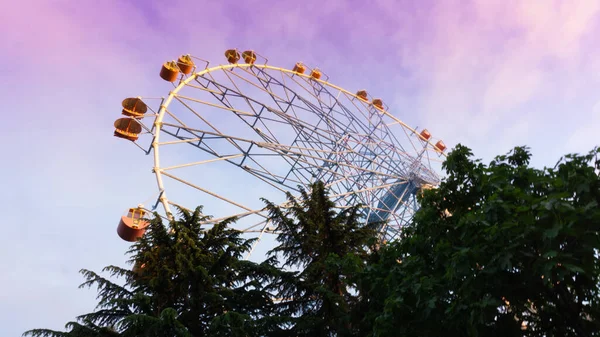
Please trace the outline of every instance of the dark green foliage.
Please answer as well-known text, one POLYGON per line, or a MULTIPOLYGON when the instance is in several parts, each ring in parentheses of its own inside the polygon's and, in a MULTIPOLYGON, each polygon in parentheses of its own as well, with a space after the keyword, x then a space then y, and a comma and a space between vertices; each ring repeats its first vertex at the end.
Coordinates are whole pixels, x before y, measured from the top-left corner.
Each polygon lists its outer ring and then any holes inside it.
POLYGON ((600 163, 594 160, 597 150, 585 156, 570 155, 559 162, 555 168, 540 170, 528 167, 530 156, 527 148, 518 147, 507 155, 498 157, 487 166, 471 159, 473 153, 467 148, 459 145, 448 157, 444 165, 449 177, 437 189, 425 192, 413 225, 406 229, 402 240, 387 247, 371 258, 375 261, 359 279, 369 304, 362 324, 376 336, 600 336, 599 258, 600 236, 600 181, 597 173, 600 163), (522 329, 522 322, 526 322, 528 328, 522 329))
POLYGON ((207 219, 198 207, 194 213, 180 210, 181 219, 172 222, 168 228, 164 226, 158 215, 150 224, 147 234, 133 245, 130 251, 134 265, 133 271, 113 266, 106 267, 104 271, 125 281, 124 287, 91 271, 81 270, 87 281, 81 286, 97 286, 99 304, 95 312, 78 317, 78 322, 69 323, 67 327, 70 331, 65 333, 46 330, 33 330, 24 334, 32 336, 194 336, 259 336, 269 317, 271 297, 263 288, 274 269, 268 264, 259 265, 243 259, 243 254, 249 250, 252 240, 245 240, 240 237, 240 232, 227 227, 234 219, 219 223, 207 230, 201 227, 200 222, 207 219))
POLYGON ((284 326, 289 328, 284 334, 288 336, 348 336, 352 329, 351 313, 357 301, 357 296, 350 291, 355 285, 348 279, 350 274, 362 269, 368 253, 368 245, 374 243, 375 233, 372 227, 365 226, 361 219, 360 204, 344 210, 336 209, 334 203, 329 199, 327 190, 321 181, 310 186, 310 193, 301 188, 301 194, 298 200, 288 193, 288 206, 284 209, 266 200, 271 220, 277 227, 280 232, 277 238, 279 245, 268 253, 274 259, 283 257, 282 267, 297 269, 295 273, 283 273, 278 284, 274 285, 276 296, 282 300, 278 307, 284 326))

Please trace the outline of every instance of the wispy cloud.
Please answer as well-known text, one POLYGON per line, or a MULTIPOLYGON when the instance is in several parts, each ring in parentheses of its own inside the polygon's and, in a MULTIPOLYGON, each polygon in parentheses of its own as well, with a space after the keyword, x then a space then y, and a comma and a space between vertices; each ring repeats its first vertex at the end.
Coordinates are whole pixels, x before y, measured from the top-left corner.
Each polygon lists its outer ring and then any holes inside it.
MULTIPOLYGON (((598 48, 589 40, 599 31, 599 3, 592 1, 578 3, 554 2, 550 6, 546 3, 535 5, 531 2, 478 1, 469 6, 462 1, 449 1, 433 6, 420 20, 430 26, 430 32, 414 42, 416 48, 399 50, 399 56, 418 77, 421 84, 417 107, 423 123, 440 132, 450 144, 459 141, 469 144, 483 144, 477 140, 496 135, 505 138, 500 142, 493 138, 485 145, 493 154, 501 150, 493 144, 516 145, 512 141, 515 137, 527 143, 534 142, 538 131, 528 129, 522 138, 524 127, 513 129, 512 124, 519 123, 525 125, 523 120, 528 120, 532 129, 544 127, 550 121, 558 126, 562 117, 555 109, 557 103, 581 98, 582 83, 596 75, 588 72, 592 59, 590 53, 597 55, 598 48), (511 129, 520 130, 520 134, 512 133, 511 129)), ((574 114, 587 115, 591 110, 573 106, 574 114)))

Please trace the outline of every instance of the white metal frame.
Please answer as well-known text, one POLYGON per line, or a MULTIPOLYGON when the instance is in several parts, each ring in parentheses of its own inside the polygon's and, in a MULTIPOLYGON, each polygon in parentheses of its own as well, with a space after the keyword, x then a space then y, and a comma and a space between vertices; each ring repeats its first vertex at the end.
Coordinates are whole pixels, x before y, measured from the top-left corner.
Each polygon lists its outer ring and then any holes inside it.
MULTIPOLYGON (((185 86, 208 91, 212 90, 195 84, 194 81, 198 82, 198 78, 212 77, 211 72, 223 71, 228 76, 237 76, 240 80, 245 81, 283 101, 291 99, 287 97, 279 97, 272 92, 255 84, 233 71, 239 69, 250 75, 250 70, 268 71, 287 75, 291 78, 308 93, 315 90, 313 97, 319 102, 321 109, 328 107, 328 103, 321 100, 320 92, 316 92, 315 87, 309 88, 306 84, 312 82, 319 83, 326 90, 338 91, 335 100, 344 94, 356 100, 355 107, 366 118, 365 110, 359 108, 356 104, 368 104, 352 93, 340 87, 323 80, 313 78, 308 74, 301 74, 289 69, 275 67, 265 64, 249 64, 239 63, 218 66, 205 68, 188 76, 182 76, 179 82, 162 102, 151 129, 143 127, 154 136, 151 145, 154 161, 153 169, 159 191, 159 201, 162 205, 168 218, 172 217, 171 205, 177 205, 172 201, 168 199, 163 180, 163 176, 176 180, 191 187, 243 209, 244 212, 210 220, 206 223, 213 223, 232 216, 243 217, 253 214, 261 215, 262 209, 252 209, 166 172, 178 168, 231 159, 245 155, 240 154, 166 167, 161 167, 160 147, 170 145, 200 141, 200 138, 185 139, 160 143, 162 130, 165 126, 169 126, 182 128, 183 123, 175 116, 169 112, 169 106, 175 99, 185 105, 186 100, 228 110, 237 114, 252 115, 248 112, 214 104, 191 97, 178 94, 185 86), (175 125, 163 122, 166 114, 178 121, 182 125, 175 125), (298 82, 294 77, 302 79, 305 83, 298 82)), ((263 138, 267 141, 259 142, 229 135, 228 140, 237 146, 233 141, 253 143, 260 147, 269 149, 275 153, 284 154, 294 154, 298 156, 297 162, 302 162, 307 165, 314 165, 310 160, 320 161, 339 166, 345 172, 343 179, 352 180, 354 176, 368 172, 381 175, 386 173, 358 166, 349 162, 343 162, 310 155, 305 152, 306 148, 296 146, 277 144, 270 142, 269 135, 263 132, 263 138)), ((432 139, 425 140, 419 136, 419 132, 391 114, 386 110, 377 109, 376 113, 380 113, 393 121, 385 126, 400 125, 408 138, 415 137, 422 143, 423 147, 419 149, 412 144, 418 160, 426 153, 426 149, 436 149, 432 139)), ((344 197, 350 194, 354 194, 387 187, 392 188, 394 184, 384 184, 380 186, 334 194, 332 197, 344 197)), ((267 224, 264 220, 259 223, 247 228, 245 232, 260 232, 259 239, 267 230, 267 224), (254 229, 262 224, 262 230, 254 229)), ((343 136, 337 143, 353 141, 358 142, 362 141, 343 136)), ((394 206, 394 210, 402 202, 402 197, 408 190, 404 190, 394 206)), ((352 153, 356 156, 368 161, 367 154, 352 153)), ((188 106, 190 110, 206 123, 210 125, 203 117, 188 106)), ((329 152, 338 155, 348 155, 347 151, 329 152)), ((283 189, 264 179, 262 180, 283 192, 283 189)), ((261 170, 244 167, 244 169, 253 170, 257 177, 261 170)), ((372 210, 387 211, 371 205, 372 210)), ((204 130, 196 130, 208 135, 212 133, 204 130)), ((435 150, 441 156, 446 156, 443 152, 435 150)), ((281 111, 269 111, 275 114, 281 114, 281 111)), ((185 127, 187 131, 195 131, 191 128, 185 127)), ((286 115, 287 120, 295 118, 286 115)), ((308 150, 319 152, 318 148, 308 150)), ((302 125, 303 121, 299 120, 295 121, 302 125)), ((383 152, 376 156, 386 156, 383 152)), ((267 173, 272 174, 267 169, 263 168, 267 173)), ((321 132, 315 127, 314 132, 321 132)), ((324 165, 321 169, 327 171, 324 165)), ((234 80, 230 77, 231 81, 235 85, 234 80)), ((374 112, 368 111, 369 116, 374 112)), ((416 160, 412 165, 417 165, 416 160)), ((213 134, 219 135, 217 131, 213 134)), ((220 93, 216 91, 212 93, 220 93)))

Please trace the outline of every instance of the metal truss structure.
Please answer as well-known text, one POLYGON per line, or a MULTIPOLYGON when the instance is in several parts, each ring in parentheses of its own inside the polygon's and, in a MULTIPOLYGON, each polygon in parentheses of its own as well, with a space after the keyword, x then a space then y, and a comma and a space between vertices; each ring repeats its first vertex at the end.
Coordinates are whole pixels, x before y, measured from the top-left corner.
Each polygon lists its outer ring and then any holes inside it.
POLYGON ((187 75, 181 74, 174 83, 174 87, 154 111, 148 103, 152 100, 140 98, 149 113, 130 119, 141 125, 140 139, 135 143, 148 154, 153 154, 158 196, 155 208, 161 203, 166 217, 171 213, 173 204, 191 210, 202 203, 214 217, 206 223, 214 223, 232 216, 239 217, 242 231, 262 234, 277 231, 268 222, 261 196, 278 203, 286 201, 284 192, 297 193, 299 187, 321 179, 329 188, 332 198, 340 208, 363 203, 366 222, 380 222, 381 240, 394 240, 419 207, 415 196, 421 188, 439 185, 440 179, 436 173, 439 169, 445 147, 441 141, 435 144, 426 130, 419 132, 389 113, 381 100, 368 97, 365 91, 352 93, 324 80, 319 69, 310 69, 299 63, 291 70, 253 62, 237 63, 202 68, 196 67, 187 75))

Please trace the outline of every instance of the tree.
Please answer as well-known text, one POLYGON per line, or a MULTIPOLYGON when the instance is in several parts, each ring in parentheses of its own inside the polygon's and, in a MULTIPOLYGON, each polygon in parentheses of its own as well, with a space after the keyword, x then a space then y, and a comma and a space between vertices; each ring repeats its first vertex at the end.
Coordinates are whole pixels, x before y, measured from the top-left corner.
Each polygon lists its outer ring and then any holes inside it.
POLYGON ((598 257, 600 246, 600 191, 598 148, 586 155, 567 155, 553 168, 536 169, 529 166, 530 154, 526 147, 518 147, 506 155, 498 156, 488 166, 473 158, 469 148, 459 145, 449 155, 443 166, 448 175, 436 190, 425 191, 420 199, 422 207, 415 216, 414 223, 405 229, 402 239, 384 248, 372 257, 373 262, 358 278, 365 297, 371 300, 361 325, 371 329, 369 336, 600 336, 600 261, 598 257))
POLYGON ((295 198, 288 192, 288 207, 283 208, 265 200, 269 214, 269 220, 275 224, 279 232, 277 237, 278 245, 268 253, 270 257, 283 268, 298 270, 293 272, 281 273, 278 282, 271 285, 281 302, 277 305, 282 318, 283 336, 349 336, 352 330, 351 315, 358 297, 352 290, 354 286, 350 280, 349 274, 362 268, 369 252, 368 247, 375 241, 375 232, 372 226, 365 225, 361 218, 361 205, 356 205, 343 210, 337 210, 333 201, 329 199, 329 193, 322 182, 317 182, 309 186, 310 193, 300 187, 300 198, 295 198), (279 257, 284 260, 279 263, 279 257))
POLYGON ((144 236, 134 244, 128 253, 132 255, 133 271, 110 265, 103 270, 112 276, 124 280, 124 285, 118 284, 91 271, 81 270, 87 281, 81 287, 97 286, 99 303, 95 312, 77 317, 78 321, 67 324, 68 333, 41 329, 28 331, 24 335, 35 336, 70 336, 74 337, 131 336, 260 336, 268 332, 272 306, 271 296, 263 287, 276 271, 269 263, 259 264, 243 260, 243 254, 249 250, 253 240, 241 239, 240 232, 228 227, 235 219, 230 219, 216 224, 210 229, 203 228, 201 222, 208 219, 198 207, 193 213, 180 209, 180 219, 172 221, 169 227, 164 226, 157 213, 144 236))

